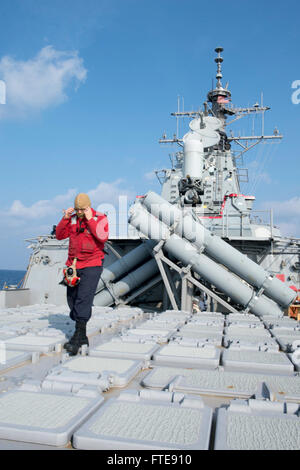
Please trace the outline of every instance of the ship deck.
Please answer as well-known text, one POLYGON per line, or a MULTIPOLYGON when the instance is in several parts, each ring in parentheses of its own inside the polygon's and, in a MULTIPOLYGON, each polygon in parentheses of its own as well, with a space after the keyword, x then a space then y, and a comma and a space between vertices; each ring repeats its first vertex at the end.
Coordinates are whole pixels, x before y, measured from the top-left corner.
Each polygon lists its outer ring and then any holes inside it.
POLYGON ((174 450, 287 450, 300 448, 300 368, 300 324, 286 316, 279 320, 271 316, 263 319, 247 314, 227 314, 208 312, 191 313, 182 311, 168 311, 157 314, 130 307, 119 308, 93 307, 93 316, 88 324, 89 348, 83 349, 80 355, 71 358, 63 349, 63 344, 73 333, 74 323, 69 319, 67 306, 43 305, 0 309, 0 448, 13 450, 34 449, 73 450, 77 449, 174 450))

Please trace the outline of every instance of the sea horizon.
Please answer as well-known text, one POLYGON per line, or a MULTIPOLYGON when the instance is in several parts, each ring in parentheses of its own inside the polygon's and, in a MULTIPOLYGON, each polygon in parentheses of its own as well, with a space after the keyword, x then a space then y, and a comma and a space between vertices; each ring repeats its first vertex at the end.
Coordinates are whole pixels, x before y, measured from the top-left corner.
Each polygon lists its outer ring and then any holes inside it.
POLYGON ((26 270, 1 269, 0 270, 0 289, 3 289, 4 285, 19 285, 24 277, 26 273, 26 270))

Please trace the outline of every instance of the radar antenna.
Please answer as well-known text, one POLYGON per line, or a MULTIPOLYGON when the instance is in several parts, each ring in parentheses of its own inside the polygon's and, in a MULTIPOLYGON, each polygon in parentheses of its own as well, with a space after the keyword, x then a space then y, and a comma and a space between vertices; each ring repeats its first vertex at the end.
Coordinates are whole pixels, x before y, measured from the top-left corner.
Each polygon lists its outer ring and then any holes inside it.
POLYGON ((221 65, 223 61, 223 59, 220 54, 222 53, 224 49, 221 47, 217 47, 214 51, 218 53, 218 57, 214 59, 217 64, 217 72, 216 76, 217 82, 217 88, 222 88, 222 85, 221 80, 223 77, 221 69, 221 65))
POLYGON ((208 92, 207 97, 207 102, 204 103, 204 111, 200 110, 196 111, 180 111, 179 106, 176 112, 170 114, 176 118, 177 122, 177 134, 174 134, 172 139, 168 139, 165 134, 159 143, 175 143, 182 147, 183 145, 183 139, 179 138, 178 133, 178 118, 188 117, 193 119, 190 124, 198 126, 198 121, 203 122, 204 117, 210 115, 219 123, 217 127, 219 131, 225 133, 225 128, 234 122, 248 115, 262 115, 262 125, 261 134, 248 136, 235 136, 232 134, 227 138, 228 142, 238 144, 240 148, 240 153, 236 158, 240 157, 246 152, 264 140, 271 141, 283 139, 283 135, 276 129, 272 135, 264 135, 264 113, 272 108, 263 105, 263 101, 261 97, 261 104, 256 103, 252 106, 244 107, 234 107, 231 103, 231 93, 228 88, 228 81, 224 89, 221 80, 223 78, 222 69, 223 58, 220 56, 224 49, 220 46, 215 48, 217 55, 215 59, 217 66, 217 71, 216 75, 217 83, 215 88, 208 92), (227 122, 227 116, 232 116, 231 120, 227 122), (211 103, 211 108, 208 107, 208 103, 211 103))

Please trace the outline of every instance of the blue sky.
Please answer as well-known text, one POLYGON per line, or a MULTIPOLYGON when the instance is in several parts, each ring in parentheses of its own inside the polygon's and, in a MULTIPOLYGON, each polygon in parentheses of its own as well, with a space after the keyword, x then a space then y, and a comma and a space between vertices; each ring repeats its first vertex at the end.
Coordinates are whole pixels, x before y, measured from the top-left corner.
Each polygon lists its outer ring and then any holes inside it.
MULTIPOLYGON (((46 233, 61 218, 61 210, 72 203, 75 192, 90 192, 95 207, 107 203, 116 205, 119 195, 126 195, 130 200, 149 189, 160 191, 159 185, 152 176, 153 170, 168 167, 170 148, 157 144, 164 131, 171 137, 177 127, 170 113, 176 110, 178 94, 184 98, 185 109, 197 109, 204 101, 216 72, 214 47, 224 46, 223 85, 228 81, 233 103, 238 106, 252 105, 263 94, 264 103, 272 108, 265 116, 265 134, 272 134, 275 125, 284 135, 284 140, 279 144, 257 148, 244 156, 244 163, 254 180, 242 188, 245 194, 254 188, 257 210, 273 207, 276 222, 280 224, 285 235, 300 236, 299 141, 300 104, 292 103, 292 82, 300 80, 299 59, 300 30, 299 26, 300 2, 290 0, 278 7, 272 1, 240 0, 206 2, 194 0, 3 0, 0 5, 0 80, 4 80, 7 86, 6 105, 0 105, 0 185, 2 230, 0 236, 0 269, 26 269, 30 253, 26 248, 25 238, 46 233)), ((241 132, 248 133, 253 123, 248 118, 238 122, 241 132)))

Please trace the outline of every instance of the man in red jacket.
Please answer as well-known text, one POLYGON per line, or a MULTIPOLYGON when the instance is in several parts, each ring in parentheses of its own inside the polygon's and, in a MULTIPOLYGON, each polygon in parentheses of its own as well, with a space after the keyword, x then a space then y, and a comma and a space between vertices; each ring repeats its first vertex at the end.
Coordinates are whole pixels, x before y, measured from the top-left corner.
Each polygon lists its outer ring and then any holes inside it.
POLYGON ((89 345, 88 339, 86 333, 86 325, 91 316, 94 295, 103 269, 102 263, 104 256, 104 245, 108 238, 108 224, 107 217, 91 208, 91 201, 87 194, 81 193, 76 196, 74 204, 75 208, 71 207, 64 211, 64 216, 56 228, 56 238, 59 240, 69 238, 69 250, 66 265, 68 267, 76 265, 77 275, 80 279, 80 282, 74 286, 67 285, 67 299, 70 310, 70 318, 76 322, 75 327, 75 333, 68 343, 64 345, 65 349, 73 355, 76 355, 81 346, 85 344, 89 345))

